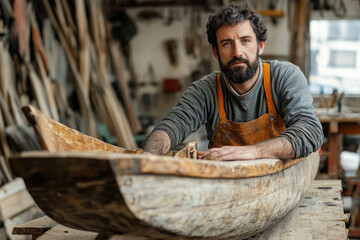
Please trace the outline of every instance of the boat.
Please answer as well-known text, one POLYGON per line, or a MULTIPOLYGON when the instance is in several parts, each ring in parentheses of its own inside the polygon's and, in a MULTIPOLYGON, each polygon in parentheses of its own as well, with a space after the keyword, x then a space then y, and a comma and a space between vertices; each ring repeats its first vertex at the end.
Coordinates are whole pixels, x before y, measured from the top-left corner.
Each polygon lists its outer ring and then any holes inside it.
POLYGON ((280 220, 297 205, 308 189, 317 172, 319 163, 319 153, 315 152, 305 158, 292 160, 266 159, 242 161, 197 160, 193 145, 167 156, 144 154, 141 149, 128 150, 107 144, 69 128, 49 118, 33 107, 26 107, 24 111, 29 121, 33 125, 39 139, 46 151, 23 152, 9 160, 15 175, 22 177, 31 196, 46 215, 65 226, 82 230, 104 233, 120 233, 157 239, 243 239, 263 231, 280 220))

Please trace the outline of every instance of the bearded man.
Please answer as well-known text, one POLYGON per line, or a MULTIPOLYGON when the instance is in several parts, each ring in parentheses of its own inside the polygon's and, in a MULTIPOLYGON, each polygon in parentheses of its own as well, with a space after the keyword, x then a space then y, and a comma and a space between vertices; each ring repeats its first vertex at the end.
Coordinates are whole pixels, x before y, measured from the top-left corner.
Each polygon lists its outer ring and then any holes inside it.
POLYGON ((212 46, 213 54, 219 62, 221 72, 216 71, 191 84, 184 93, 179 102, 170 112, 155 128, 148 138, 144 146, 144 151, 154 154, 164 154, 181 142, 191 133, 195 131, 205 124, 210 148, 200 157, 205 159, 214 158, 221 160, 244 160, 266 158, 289 159, 304 157, 317 150, 321 147, 323 139, 323 131, 312 104, 312 99, 305 76, 297 66, 287 62, 261 60, 260 56, 264 50, 267 38, 267 29, 260 14, 247 5, 233 4, 210 16, 206 27, 209 42, 212 46))

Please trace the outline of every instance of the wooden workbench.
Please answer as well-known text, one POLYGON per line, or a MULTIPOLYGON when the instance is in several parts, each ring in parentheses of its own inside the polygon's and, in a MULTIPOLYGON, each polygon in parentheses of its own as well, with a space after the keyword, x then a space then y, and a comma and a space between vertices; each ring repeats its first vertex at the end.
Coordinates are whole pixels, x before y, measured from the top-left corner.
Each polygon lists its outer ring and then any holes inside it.
MULTIPOLYGON (((308 191, 297 207, 278 223, 264 232, 249 239, 253 240, 257 239, 262 240, 268 239, 291 240, 316 239, 332 239, 336 240, 347 239, 347 231, 344 223, 348 220, 349 216, 344 214, 341 193, 342 189, 340 180, 315 180, 308 191)), ((13 229, 13 234, 32 235, 33 239, 44 240, 71 239, 82 240, 108 239, 115 240, 146 240, 147 238, 125 235, 102 236, 97 233, 91 232, 81 231, 69 228, 59 224, 47 217, 43 217, 21 225, 13 229)))
POLYGON ((338 114, 332 113, 334 114, 319 114, 318 117, 323 127, 324 134, 328 139, 327 148, 322 150, 326 150, 328 155, 327 174, 330 179, 337 179, 341 177, 343 171, 340 162, 340 154, 343 148, 342 139, 343 134, 360 134, 360 113, 346 113, 338 114))

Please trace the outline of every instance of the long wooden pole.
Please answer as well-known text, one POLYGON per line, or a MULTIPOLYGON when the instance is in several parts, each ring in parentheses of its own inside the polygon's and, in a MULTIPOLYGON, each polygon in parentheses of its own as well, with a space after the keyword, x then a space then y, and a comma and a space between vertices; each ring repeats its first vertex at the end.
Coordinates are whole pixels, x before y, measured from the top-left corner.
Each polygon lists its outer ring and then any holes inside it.
POLYGON ((85 91, 85 87, 82 81, 81 76, 77 68, 77 65, 72 52, 68 43, 65 38, 65 37, 58 24, 50 6, 48 0, 43 0, 44 5, 47 13, 52 24, 64 48, 69 64, 71 70, 73 74, 75 81, 76 89, 78 96, 81 110, 84 118, 85 124, 85 128, 87 133, 92 136, 97 136, 96 126, 88 96, 88 92, 85 91))

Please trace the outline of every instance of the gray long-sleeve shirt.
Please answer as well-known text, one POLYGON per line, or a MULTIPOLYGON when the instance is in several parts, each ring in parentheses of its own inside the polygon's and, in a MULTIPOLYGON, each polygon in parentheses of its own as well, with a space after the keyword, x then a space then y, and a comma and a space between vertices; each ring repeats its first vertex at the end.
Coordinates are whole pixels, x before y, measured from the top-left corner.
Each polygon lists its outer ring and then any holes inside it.
MULTIPOLYGON (((250 91, 242 95, 240 95, 233 90, 230 84, 227 84, 226 80, 221 74, 221 81, 223 92, 225 109, 228 119, 240 123, 250 121, 260 117, 268 112, 267 103, 263 83, 263 77, 262 62, 269 62, 271 65, 271 81, 273 98, 276 109, 282 118, 287 129, 282 135, 290 141, 295 151, 296 158, 304 157, 320 148, 323 140, 323 131, 312 104, 313 99, 308 89, 308 85, 305 77, 298 67, 288 62, 272 61, 260 60, 260 74, 255 84, 250 91)), ((219 109, 216 82, 216 75, 220 72, 214 72, 192 83, 185 91, 178 103, 162 121, 156 126, 154 130, 161 130, 166 132, 169 136, 173 147, 180 143, 190 134, 206 124, 208 142, 211 147, 216 135, 219 118, 219 109)))

